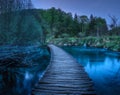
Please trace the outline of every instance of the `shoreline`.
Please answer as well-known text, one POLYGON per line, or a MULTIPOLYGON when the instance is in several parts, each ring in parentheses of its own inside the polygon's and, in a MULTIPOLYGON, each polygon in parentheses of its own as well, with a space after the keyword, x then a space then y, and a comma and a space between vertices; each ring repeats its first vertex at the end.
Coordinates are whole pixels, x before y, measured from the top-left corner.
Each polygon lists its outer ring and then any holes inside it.
POLYGON ((86 47, 90 47, 99 48, 105 49, 116 52, 120 52, 120 37, 118 36, 112 36, 114 37, 110 36, 112 37, 102 37, 96 38, 98 37, 92 37, 78 38, 54 38, 50 40, 47 40, 47 43, 54 44, 60 46, 81 46, 82 48, 82 46, 86 47))

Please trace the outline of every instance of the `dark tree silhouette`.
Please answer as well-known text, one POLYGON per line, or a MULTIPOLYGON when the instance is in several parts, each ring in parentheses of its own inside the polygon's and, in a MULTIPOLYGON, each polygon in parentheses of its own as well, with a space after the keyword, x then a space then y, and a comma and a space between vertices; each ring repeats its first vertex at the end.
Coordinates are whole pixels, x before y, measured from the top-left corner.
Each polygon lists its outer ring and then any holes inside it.
POLYGON ((112 29, 117 27, 118 18, 114 16, 110 16, 112 15, 108 16, 110 17, 112 22, 110 26, 111 30, 112 29))

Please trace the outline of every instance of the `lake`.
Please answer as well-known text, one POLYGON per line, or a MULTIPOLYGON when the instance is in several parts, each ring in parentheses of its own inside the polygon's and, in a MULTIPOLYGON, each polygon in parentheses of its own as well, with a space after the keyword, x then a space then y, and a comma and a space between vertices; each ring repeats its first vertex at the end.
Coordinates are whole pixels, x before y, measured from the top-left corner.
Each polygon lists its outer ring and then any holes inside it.
MULTIPOLYGON (((92 80, 93 80, 95 89, 97 91, 97 95, 120 95, 120 73, 120 53, 116 52, 112 52, 105 49, 90 48, 82 47, 61 47, 73 56, 78 62, 78 63, 83 65, 86 71, 92 80)), ((32 63, 37 64, 39 64, 31 67, 8 67, 6 71, 8 72, 3 72, 3 77, 0 73, 0 83, 1 81, 0 88, 0 95, 9 95, 30 95, 31 91, 34 86, 42 76, 44 71, 49 63, 50 59, 50 56, 47 50, 48 49, 43 50, 39 50, 38 48, 37 52, 30 54, 29 54, 28 58, 32 58, 32 63), (8 75, 10 76, 5 76, 8 75)), ((26 62, 28 62, 27 60, 26 62)))
POLYGON ((0 49, 0 95, 31 95, 32 88, 34 88, 35 84, 38 83, 39 80, 42 76, 44 72, 50 61, 50 55, 46 47, 44 48, 38 47, 26 46, 28 47, 23 46, 19 47, 7 46, 6 48, 1 46, 0 49), (17 58, 19 58, 21 59, 17 61, 17 58), (14 55, 15 53, 15 56, 10 56, 13 55, 14 55))
POLYGON ((78 62, 79 63, 83 65, 85 69, 85 70, 93 81, 94 83, 95 90, 97 91, 97 95, 120 95, 120 53, 114 52, 109 51, 105 49, 90 48, 82 47, 63 47, 64 51, 65 50, 73 56, 78 62))

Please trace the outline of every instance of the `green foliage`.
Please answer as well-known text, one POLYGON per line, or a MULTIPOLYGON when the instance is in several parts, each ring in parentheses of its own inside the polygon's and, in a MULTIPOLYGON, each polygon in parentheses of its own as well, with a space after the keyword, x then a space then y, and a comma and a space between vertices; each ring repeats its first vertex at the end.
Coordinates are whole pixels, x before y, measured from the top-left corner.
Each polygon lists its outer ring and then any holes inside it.
POLYGON ((0 0, 0 45, 24 45, 39 44, 43 44, 44 42, 44 35, 43 31, 45 31, 45 29, 42 25, 42 21, 40 15, 39 17, 37 11, 33 10, 32 8, 33 8, 31 0, 0 0))
POLYGON ((54 44, 62 46, 65 45, 70 46, 75 45, 84 46, 85 43, 87 47, 88 46, 91 47, 104 48, 115 51, 120 51, 120 37, 118 36, 108 36, 98 37, 100 38, 96 37, 88 36, 90 37, 78 38, 73 37, 69 38, 71 37, 65 38, 57 38, 49 40, 48 42, 50 42, 54 44))
MULTIPOLYGON (((35 14, 33 10, 24 10, 16 12, 12 12, 10 13, 11 17, 11 20, 10 18, 9 24, 5 24, 8 23, 4 20, 7 20, 3 17, 7 14, 4 14, 0 15, 0 44, 3 45, 27 45, 38 44, 42 44, 43 42, 43 31, 42 27, 41 22, 37 21, 35 15, 33 14, 35 14), (4 23, 5 22, 7 23, 4 23)), ((41 19, 40 17, 39 19, 41 19)))
POLYGON ((84 15, 80 16, 76 14, 75 13, 74 18, 71 13, 67 13, 63 11, 60 9, 55 9, 54 7, 47 10, 39 9, 38 10, 38 15, 39 13, 46 23, 47 27, 46 33, 46 37, 49 39, 50 36, 50 39, 57 38, 73 37, 77 37, 80 38, 78 37, 94 36, 102 36, 106 34, 107 34, 108 29, 107 27, 106 20, 100 17, 94 17, 92 14, 90 18, 88 18, 88 17, 84 15))
POLYGON ((91 15, 90 20, 89 26, 88 35, 93 36, 97 36, 97 37, 105 35, 108 30, 106 20, 100 17, 93 17, 93 15, 91 15))
POLYGON ((65 41, 73 44, 77 42, 75 41, 71 42, 69 38, 79 39, 79 38, 83 39, 86 38, 88 39, 84 40, 81 42, 78 40, 77 40, 79 44, 83 44, 87 42, 87 43, 91 45, 92 44, 92 40, 97 46, 103 41, 99 41, 93 39, 97 37, 99 37, 96 39, 100 40, 98 39, 105 36, 110 36, 115 35, 113 36, 120 35, 120 27, 118 26, 115 27, 110 30, 108 30, 107 24, 105 19, 100 17, 96 17, 92 15, 91 14, 90 18, 84 15, 80 16, 76 14, 75 13, 74 18, 71 13, 67 13, 63 11, 60 9, 55 9, 54 7, 46 10, 41 9, 23 10, 23 9, 18 11, 10 12, 5 13, 0 15, 0 44, 16 44, 20 45, 33 44, 44 44, 45 42, 50 43, 54 43, 53 39, 59 39, 57 38, 63 39, 63 44, 65 41), (7 22, 6 20, 7 18, 7 22))
POLYGON ((118 26, 113 28, 109 31, 108 30, 108 34, 112 36, 117 36, 115 35, 120 36, 120 26, 118 26))

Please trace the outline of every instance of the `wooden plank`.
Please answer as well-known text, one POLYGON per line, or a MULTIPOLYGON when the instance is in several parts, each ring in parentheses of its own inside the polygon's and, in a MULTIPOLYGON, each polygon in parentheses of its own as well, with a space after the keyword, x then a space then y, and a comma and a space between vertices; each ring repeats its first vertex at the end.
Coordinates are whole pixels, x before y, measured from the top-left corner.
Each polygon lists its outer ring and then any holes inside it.
POLYGON ((74 58, 70 55, 60 48, 53 45, 49 45, 50 50, 51 54, 51 61, 45 73, 41 79, 39 80, 38 84, 34 87, 32 91, 32 95, 69 95, 96 95, 93 85, 93 83, 92 81, 87 74, 84 69, 82 65, 78 64, 74 58))

